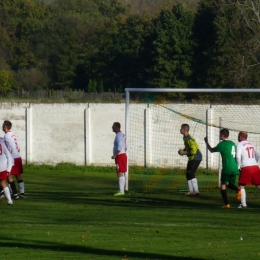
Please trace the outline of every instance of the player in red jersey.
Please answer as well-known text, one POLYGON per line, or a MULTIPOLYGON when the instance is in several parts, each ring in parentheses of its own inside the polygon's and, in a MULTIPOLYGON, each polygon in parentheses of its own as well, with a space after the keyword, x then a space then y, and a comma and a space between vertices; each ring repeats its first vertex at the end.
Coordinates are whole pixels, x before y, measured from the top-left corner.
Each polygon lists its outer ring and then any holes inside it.
POLYGON ((241 203, 238 208, 243 208, 247 207, 246 200, 246 195, 245 186, 249 184, 253 184, 254 185, 260 190, 260 170, 258 164, 259 159, 260 155, 251 142, 247 141, 248 134, 244 131, 240 131, 238 135, 238 140, 239 142, 237 146, 237 152, 236 157, 237 163, 241 170, 240 173, 239 181, 239 185, 241 189, 241 203))
POLYGON ((126 142, 126 138, 124 134, 120 131, 121 126, 119 122, 114 122, 112 128, 112 129, 114 133, 115 131, 116 135, 114 142, 113 153, 112 159, 115 159, 116 169, 119 181, 119 192, 115 193, 114 196, 122 196, 124 195, 125 185, 125 172, 127 171, 127 167, 126 142))
POLYGON ((22 179, 21 174, 23 173, 23 169, 22 160, 20 153, 20 147, 17 138, 13 132, 11 132, 12 124, 9 120, 5 120, 2 127, 5 133, 4 137, 5 143, 13 158, 14 162, 14 164, 11 171, 9 176, 8 177, 8 181, 12 191, 14 200, 15 199, 19 199, 19 195, 18 195, 15 183, 12 177, 14 174, 18 182, 20 193, 20 197, 23 198, 25 192, 24 187, 24 183, 22 179))

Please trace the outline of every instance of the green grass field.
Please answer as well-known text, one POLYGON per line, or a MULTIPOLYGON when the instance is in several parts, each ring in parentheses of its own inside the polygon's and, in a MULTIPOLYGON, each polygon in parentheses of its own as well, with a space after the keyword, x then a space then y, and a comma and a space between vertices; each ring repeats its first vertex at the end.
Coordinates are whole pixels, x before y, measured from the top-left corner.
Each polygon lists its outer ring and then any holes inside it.
MULTIPOLYGON (((5 199, 0 205, 2 226, 0 239, 1 259, 19 260, 38 259, 141 259, 183 259, 242 259, 260 259, 260 193, 253 193, 248 195, 248 209, 237 209, 238 202, 233 191, 228 192, 232 208, 228 210, 222 208, 223 203, 219 191, 203 192, 200 197, 187 197, 180 192, 152 193, 140 193, 134 192, 122 197, 112 197, 113 193, 118 189, 117 177, 112 167, 99 168, 91 167, 75 167, 66 164, 55 167, 47 166, 25 166, 25 172, 23 176, 26 186, 27 197, 14 202, 14 206, 8 206, 5 199)), ((204 180, 201 174, 199 181, 204 180)), ((186 178, 182 175, 184 184, 186 178)))

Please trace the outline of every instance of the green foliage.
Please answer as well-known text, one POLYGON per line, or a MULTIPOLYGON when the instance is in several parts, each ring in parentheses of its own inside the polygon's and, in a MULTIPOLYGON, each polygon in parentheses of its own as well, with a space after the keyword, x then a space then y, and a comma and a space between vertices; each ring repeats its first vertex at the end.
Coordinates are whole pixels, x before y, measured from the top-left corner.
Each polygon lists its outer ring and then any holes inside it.
POLYGON ((10 91, 13 90, 16 84, 16 82, 11 71, 4 70, 0 70, 0 94, 5 94, 10 91))
POLYGON ((98 84, 98 93, 103 93, 104 91, 103 84, 103 80, 100 80, 98 84))
POLYGON ((88 86, 88 93, 97 92, 97 82, 94 80, 90 79, 88 86))
MULTIPOLYGON (((220 0, 204 0, 199 2, 196 14, 194 14, 194 2, 186 5, 182 2, 157 0, 152 1, 97 0, 57 0, 53 1, 19 0, 1 0, 0 5, 0 70, 12 70, 19 89, 31 90, 40 89, 81 89, 101 92, 110 90, 123 91, 125 87, 188 88, 189 87, 224 88, 258 87, 260 80, 259 68, 260 54, 260 46, 259 42, 260 34, 259 11, 256 7, 259 2, 244 0, 236 2, 220 0), (92 90, 88 90, 88 83, 96 78, 96 85, 92 90), (31 71, 32 77, 30 82, 28 75, 31 71)), ((171 94, 172 98, 184 99, 182 95, 171 94)))
POLYGON ((151 67, 148 71, 149 75, 148 85, 152 87, 165 88, 181 88, 186 87, 191 78, 192 72, 191 63, 192 65, 193 45, 191 35, 193 24, 194 15, 184 4, 176 4, 171 11, 167 10, 161 12, 154 22, 155 23, 155 27, 153 35, 153 41, 151 53, 151 67))
MULTIPOLYGON (((260 78, 256 64, 258 63, 260 46, 259 44, 255 44, 257 35, 248 24, 243 17, 241 9, 238 4, 231 1, 213 0, 205 0, 199 4, 198 13, 196 17, 195 27, 195 31, 197 46, 195 58, 195 67, 196 83, 199 85, 214 88, 254 88, 258 87, 260 78)), ((254 27, 258 27, 258 32, 260 29, 260 23, 254 27)), ((242 5, 246 4, 246 0, 240 4, 242 5)), ((246 13, 252 17, 252 15, 246 13)))

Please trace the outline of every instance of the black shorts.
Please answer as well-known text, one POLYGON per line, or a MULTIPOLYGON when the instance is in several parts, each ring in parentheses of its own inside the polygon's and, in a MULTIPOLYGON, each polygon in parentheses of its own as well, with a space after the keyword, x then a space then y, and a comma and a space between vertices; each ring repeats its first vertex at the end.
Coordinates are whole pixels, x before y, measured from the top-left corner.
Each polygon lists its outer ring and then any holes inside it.
POLYGON ((188 161, 186 173, 186 176, 187 180, 191 180, 191 179, 195 178, 195 173, 197 170, 201 162, 201 160, 192 160, 188 161))

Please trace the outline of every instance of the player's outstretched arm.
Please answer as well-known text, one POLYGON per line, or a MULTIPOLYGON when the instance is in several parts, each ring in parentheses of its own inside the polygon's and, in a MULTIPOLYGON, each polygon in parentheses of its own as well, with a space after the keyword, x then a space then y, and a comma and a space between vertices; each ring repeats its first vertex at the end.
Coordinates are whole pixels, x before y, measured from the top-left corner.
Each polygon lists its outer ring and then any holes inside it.
POLYGON ((205 137, 204 140, 209 151, 212 153, 214 152, 214 150, 210 145, 208 142, 208 137, 205 137))

